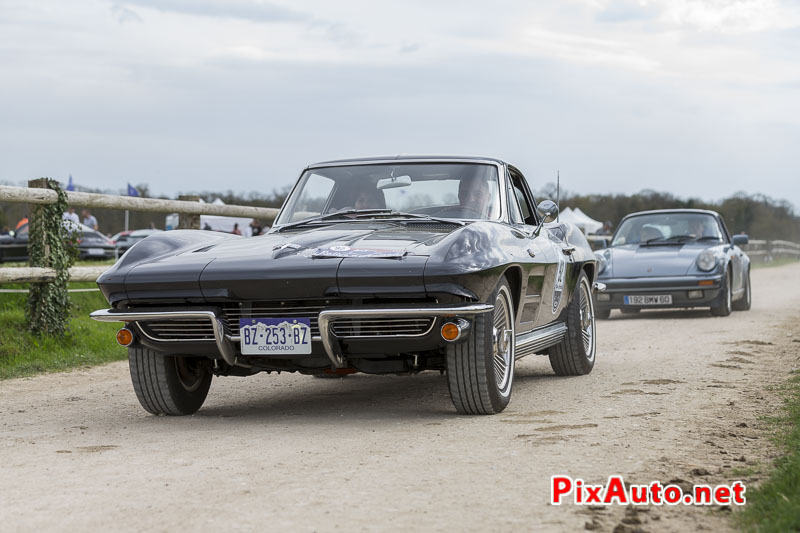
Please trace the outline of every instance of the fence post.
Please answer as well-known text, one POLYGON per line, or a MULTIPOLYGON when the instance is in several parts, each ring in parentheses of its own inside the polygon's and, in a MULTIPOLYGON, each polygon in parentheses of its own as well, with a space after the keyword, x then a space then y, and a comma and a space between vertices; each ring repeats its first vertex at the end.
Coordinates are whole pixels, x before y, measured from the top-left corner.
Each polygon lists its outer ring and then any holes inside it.
MULTIPOLYGON (((41 264, 34 264, 34 262, 39 263, 33 257, 29 257, 29 264, 33 267, 47 267, 49 262, 48 259, 50 254, 49 245, 44 237, 44 232, 30 231, 34 226, 39 226, 43 224, 42 215, 45 212, 44 205, 38 205, 28 204, 28 219, 29 239, 39 235, 44 241, 44 262, 41 264)), ((36 188, 49 189, 48 182, 48 178, 39 178, 28 181, 28 188, 36 188)), ((33 243, 29 241, 29 251, 33 243)))
MULTIPOLYGON (((179 218, 178 229, 201 229, 200 222, 200 215, 188 214, 179 213, 179 218)), ((177 200, 188 201, 199 201, 201 197, 194 195, 180 195, 177 200)))

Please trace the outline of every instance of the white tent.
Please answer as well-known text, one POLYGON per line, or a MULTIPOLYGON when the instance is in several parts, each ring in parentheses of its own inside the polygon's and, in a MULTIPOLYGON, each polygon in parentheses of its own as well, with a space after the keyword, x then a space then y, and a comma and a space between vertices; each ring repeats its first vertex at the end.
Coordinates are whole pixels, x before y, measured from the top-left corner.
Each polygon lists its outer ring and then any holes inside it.
POLYGON ((577 226, 586 234, 595 233, 603 227, 603 223, 595 220, 588 216, 579 208, 573 209, 568 207, 559 213, 559 221, 568 222, 577 226))
POLYGON ((583 226, 586 234, 592 234, 597 232, 603 227, 603 223, 592 218, 587 215, 579 208, 576 208, 572 211, 583 220, 583 226))

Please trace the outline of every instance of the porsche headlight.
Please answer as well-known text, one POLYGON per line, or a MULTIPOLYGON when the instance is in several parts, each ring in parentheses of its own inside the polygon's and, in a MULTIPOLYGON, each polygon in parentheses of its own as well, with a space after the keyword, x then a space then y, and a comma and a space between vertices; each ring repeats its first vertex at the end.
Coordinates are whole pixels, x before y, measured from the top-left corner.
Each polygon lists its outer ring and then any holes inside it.
POLYGON ((710 271, 716 266, 717 262, 717 256, 707 250, 700 253, 697 259, 697 265, 700 270, 705 271, 710 271))

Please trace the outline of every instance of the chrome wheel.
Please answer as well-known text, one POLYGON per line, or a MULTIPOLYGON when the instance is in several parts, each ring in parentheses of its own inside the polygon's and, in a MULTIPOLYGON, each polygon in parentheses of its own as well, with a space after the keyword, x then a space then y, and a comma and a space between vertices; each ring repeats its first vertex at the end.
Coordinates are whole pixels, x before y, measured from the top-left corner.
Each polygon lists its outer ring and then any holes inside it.
POLYGON ((496 385, 501 395, 505 396, 510 393, 514 369, 514 328, 510 294, 504 285, 498 293, 495 303, 492 334, 492 360, 496 385))
POLYGON ((580 284, 579 303, 581 338, 586 356, 589 361, 593 360, 595 355, 595 337, 594 333, 595 325, 595 318, 590 288, 585 278, 580 284))

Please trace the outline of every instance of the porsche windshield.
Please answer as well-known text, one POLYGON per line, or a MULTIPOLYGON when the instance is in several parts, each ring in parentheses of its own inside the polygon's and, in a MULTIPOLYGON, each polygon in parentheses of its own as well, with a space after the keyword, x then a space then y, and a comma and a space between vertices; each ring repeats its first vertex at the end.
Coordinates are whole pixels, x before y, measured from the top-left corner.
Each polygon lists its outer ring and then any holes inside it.
POLYGON ((722 242, 723 236, 718 223, 713 216, 700 213, 657 213, 630 217, 622 222, 613 239, 611 246, 615 246, 627 244, 646 244, 679 243, 691 241, 722 242))
POLYGON ((305 172, 276 221, 280 225, 321 217, 331 221, 337 219, 326 215, 355 212, 359 219, 368 218, 370 211, 385 216, 394 212, 441 218, 473 220, 495 220, 500 218, 500 201, 497 170, 494 165, 467 163, 410 163, 340 166, 316 168, 305 172), (357 215, 364 210, 364 216, 357 215))

